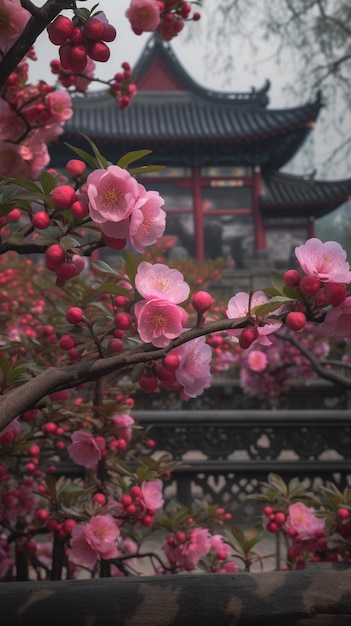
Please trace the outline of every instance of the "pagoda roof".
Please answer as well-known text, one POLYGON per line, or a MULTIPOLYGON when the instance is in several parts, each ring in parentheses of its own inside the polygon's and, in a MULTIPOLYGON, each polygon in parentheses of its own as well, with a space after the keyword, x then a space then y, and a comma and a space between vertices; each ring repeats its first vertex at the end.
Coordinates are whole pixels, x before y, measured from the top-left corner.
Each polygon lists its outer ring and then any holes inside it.
POLYGON ((351 198, 351 179, 336 180, 332 181, 315 180, 313 176, 309 177, 297 176, 280 172, 276 172, 263 177, 263 186, 261 196, 261 205, 264 217, 304 217, 308 215, 318 218, 329 213, 351 198))
POLYGON ((267 170, 279 169, 289 162, 304 142, 313 127, 322 106, 320 93, 313 102, 292 108, 272 109, 267 108, 269 85, 268 81, 261 89, 243 93, 214 91, 201 86, 189 76, 177 59, 170 45, 153 37, 149 41, 136 65, 135 74, 138 92, 129 108, 121 111, 107 91, 72 97, 74 115, 65 125, 66 136, 87 133, 95 142, 101 141, 105 150, 119 156, 128 150, 148 148, 154 151, 156 163, 161 161, 166 165, 195 165, 237 163, 249 165, 258 165, 267 170))

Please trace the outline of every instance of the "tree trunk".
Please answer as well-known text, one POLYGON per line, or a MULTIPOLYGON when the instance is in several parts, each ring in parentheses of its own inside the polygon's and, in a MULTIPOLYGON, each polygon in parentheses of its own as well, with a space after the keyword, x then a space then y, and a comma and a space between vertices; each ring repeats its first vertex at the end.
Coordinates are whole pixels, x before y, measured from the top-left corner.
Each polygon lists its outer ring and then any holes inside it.
POLYGON ((192 574, 158 577, 140 577, 54 582, 4 583, 0 585, 1 626, 30 626, 44 624, 51 626, 243 626, 351 626, 351 568, 340 564, 324 564, 309 567, 305 570, 285 572, 271 572, 259 574, 192 574))

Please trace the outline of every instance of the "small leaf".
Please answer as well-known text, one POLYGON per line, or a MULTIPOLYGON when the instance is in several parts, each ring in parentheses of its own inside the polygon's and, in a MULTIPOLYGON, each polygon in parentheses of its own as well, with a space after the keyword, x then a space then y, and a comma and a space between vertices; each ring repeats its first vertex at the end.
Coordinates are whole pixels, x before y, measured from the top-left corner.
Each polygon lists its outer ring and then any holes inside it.
POLYGON ((281 296, 275 296, 268 302, 264 304, 254 307, 251 312, 258 316, 264 316, 279 309, 282 306, 291 302, 293 299, 281 296))
POLYGON ((138 269, 139 264, 139 260, 133 255, 130 252, 126 251, 125 256, 125 271, 133 285, 135 281, 135 277, 138 269))
POLYGON ((92 263, 93 267, 101 272, 111 274, 120 278, 120 275, 110 266, 105 262, 101 260, 97 260, 92 263))
POLYGON ((131 381, 134 383, 136 383, 139 379, 143 373, 144 369, 144 365, 142 363, 138 363, 133 369, 131 375, 131 381))
POLYGON ((118 166, 125 169, 132 163, 139 160, 145 156, 146 156, 152 153, 152 151, 150 150, 139 150, 137 151, 132 151, 127 153, 119 159, 119 161, 115 164, 118 166))
POLYGON ((283 289, 285 286, 283 275, 278 272, 272 270, 271 275, 271 281, 273 285, 276 289, 279 294, 283 295, 283 289))
POLYGON ((87 135, 83 134, 82 133, 82 137, 85 138, 91 147, 96 158, 98 165, 106 170, 109 165, 109 163, 106 158, 102 155, 95 144, 87 135))
POLYGON ((84 161, 95 171, 97 163, 91 154, 66 142, 65 141, 65 145, 68 147, 84 161))
POLYGON ((146 166, 142 166, 130 169, 129 171, 131 175, 149 173, 153 173, 165 169, 165 166, 153 165, 150 165, 146 166))

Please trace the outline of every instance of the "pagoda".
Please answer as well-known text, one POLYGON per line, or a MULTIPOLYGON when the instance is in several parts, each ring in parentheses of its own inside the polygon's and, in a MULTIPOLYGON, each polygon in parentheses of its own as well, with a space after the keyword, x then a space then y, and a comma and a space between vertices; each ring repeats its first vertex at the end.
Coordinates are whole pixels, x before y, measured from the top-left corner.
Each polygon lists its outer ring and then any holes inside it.
POLYGON ((323 104, 319 92, 314 101, 293 108, 269 109, 269 81, 260 89, 244 93, 212 91, 198 84, 181 65, 169 44, 154 36, 148 41, 133 71, 137 94, 129 108, 120 110, 107 91, 72 97, 74 114, 65 126, 65 132, 57 143, 51 147, 52 165, 62 168, 73 155, 64 142, 89 150, 82 134, 88 135, 110 162, 115 163, 125 152, 148 149, 152 151, 141 163, 164 165, 164 169, 140 176, 139 180, 147 188, 158 190, 165 200, 167 215, 167 234, 174 243, 173 255, 195 257, 199 259, 223 257, 237 268, 247 267, 254 258, 265 257, 278 266, 285 266, 295 246, 314 234, 314 220, 336 209, 351 196, 351 180, 321 181, 314 178, 287 174, 281 171, 297 153, 313 129, 323 104))

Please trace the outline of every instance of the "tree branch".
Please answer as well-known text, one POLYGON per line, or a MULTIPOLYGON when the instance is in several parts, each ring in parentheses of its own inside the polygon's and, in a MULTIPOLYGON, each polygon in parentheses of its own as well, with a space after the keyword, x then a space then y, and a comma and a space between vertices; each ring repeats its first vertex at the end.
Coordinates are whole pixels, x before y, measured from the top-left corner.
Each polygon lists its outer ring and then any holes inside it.
POLYGON ((131 368, 140 363, 144 363, 164 358, 171 350, 193 339, 213 333, 234 328, 242 328, 248 325, 247 320, 238 324, 232 319, 224 319, 215 322, 211 322, 202 327, 197 327, 187 331, 171 342, 167 348, 160 349, 148 344, 135 350, 114 356, 99 359, 91 358, 76 364, 63 367, 50 367, 5 395, 0 402, 0 431, 22 413, 35 407, 39 401, 48 395, 61 390, 70 389, 82 384, 96 380, 108 374, 131 368))

